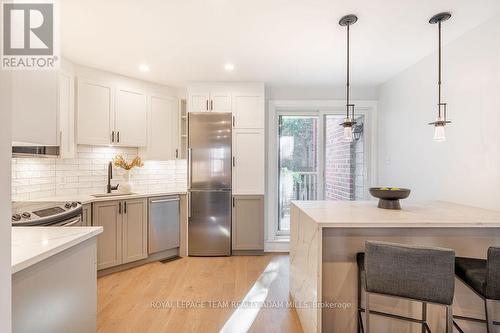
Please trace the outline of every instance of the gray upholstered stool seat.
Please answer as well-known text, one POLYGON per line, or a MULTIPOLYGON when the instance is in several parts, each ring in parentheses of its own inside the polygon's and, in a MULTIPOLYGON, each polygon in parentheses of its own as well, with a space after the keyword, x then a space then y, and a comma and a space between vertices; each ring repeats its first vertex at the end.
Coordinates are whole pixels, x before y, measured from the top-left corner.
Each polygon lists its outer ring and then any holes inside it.
POLYGON ((370 333, 370 315, 376 315, 422 324, 422 332, 431 332, 427 322, 427 303, 442 305, 446 308, 446 332, 452 332, 453 325, 451 305, 453 301, 454 289, 454 262, 455 256, 454 251, 449 249, 423 247, 368 241, 365 244, 365 253, 357 253, 356 258, 358 266, 358 332, 370 333), (372 294, 406 299, 422 303, 422 318, 418 319, 379 311, 371 308, 369 300, 372 294), (363 286, 365 290, 365 309, 361 304, 361 293, 363 286), (365 312, 365 327, 363 327, 361 312, 365 312))
MULTIPOLYGON (((500 325, 493 317, 493 306, 492 302, 496 301, 500 301, 500 248, 490 247, 488 250, 487 260, 457 257, 455 264, 455 273, 458 278, 463 281, 465 285, 472 289, 478 296, 484 300, 485 310, 485 320, 462 316, 453 316, 458 320, 480 321, 486 323, 488 333, 492 333, 494 329, 494 325, 500 325)), ((455 325, 461 333, 463 331, 455 321, 455 325)))
POLYGON ((458 277, 478 293, 485 296, 486 271, 487 269, 487 261, 485 260, 470 258, 457 257, 455 261, 455 272, 458 277))

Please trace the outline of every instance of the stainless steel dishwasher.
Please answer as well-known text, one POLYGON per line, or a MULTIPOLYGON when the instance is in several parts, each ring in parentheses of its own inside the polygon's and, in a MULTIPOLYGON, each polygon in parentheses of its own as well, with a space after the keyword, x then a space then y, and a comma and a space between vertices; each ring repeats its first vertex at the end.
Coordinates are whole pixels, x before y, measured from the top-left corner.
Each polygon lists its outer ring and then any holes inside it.
POLYGON ((180 243, 180 196, 167 196, 165 197, 149 198, 149 209, 148 252, 150 254, 159 252, 179 247, 180 243))

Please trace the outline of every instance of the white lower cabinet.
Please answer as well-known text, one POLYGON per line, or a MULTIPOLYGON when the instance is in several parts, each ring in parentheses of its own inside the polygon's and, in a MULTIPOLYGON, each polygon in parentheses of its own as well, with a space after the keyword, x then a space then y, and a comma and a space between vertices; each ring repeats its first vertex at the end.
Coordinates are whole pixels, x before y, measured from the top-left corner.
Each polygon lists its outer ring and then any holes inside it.
POLYGON ((97 269, 99 270, 142 259, 147 257, 147 199, 130 199, 132 200, 98 202, 93 204, 93 215, 92 222, 94 226, 102 226, 104 230, 98 237, 97 252, 97 269))
POLYGON ((243 195, 248 194, 257 195, 264 194, 265 178, 265 138, 264 129, 236 129, 233 133, 233 194, 238 195, 243 195))

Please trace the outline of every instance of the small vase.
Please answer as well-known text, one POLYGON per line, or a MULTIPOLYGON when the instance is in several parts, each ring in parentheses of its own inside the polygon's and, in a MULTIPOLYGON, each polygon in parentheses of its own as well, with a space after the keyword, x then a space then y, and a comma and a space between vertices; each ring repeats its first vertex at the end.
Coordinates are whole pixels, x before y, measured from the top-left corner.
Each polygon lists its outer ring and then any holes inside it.
POLYGON ((122 184, 120 184, 120 192, 127 193, 131 193, 132 191, 132 184, 130 181, 130 170, 126 170, 123 176, 124 180, 122 184))

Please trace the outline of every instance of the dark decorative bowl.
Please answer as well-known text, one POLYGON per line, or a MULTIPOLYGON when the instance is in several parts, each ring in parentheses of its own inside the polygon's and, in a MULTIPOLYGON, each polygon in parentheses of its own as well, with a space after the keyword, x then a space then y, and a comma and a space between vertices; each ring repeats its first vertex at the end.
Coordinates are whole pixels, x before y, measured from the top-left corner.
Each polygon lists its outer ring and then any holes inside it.
POLYGON ((389 209, 401 209, 401 206, 399 200, 407 198, 410 194, 411 190, 410 189, 390 187, 374 187, 369 189, 371 195, 379 199, 378 208, 389 209))

